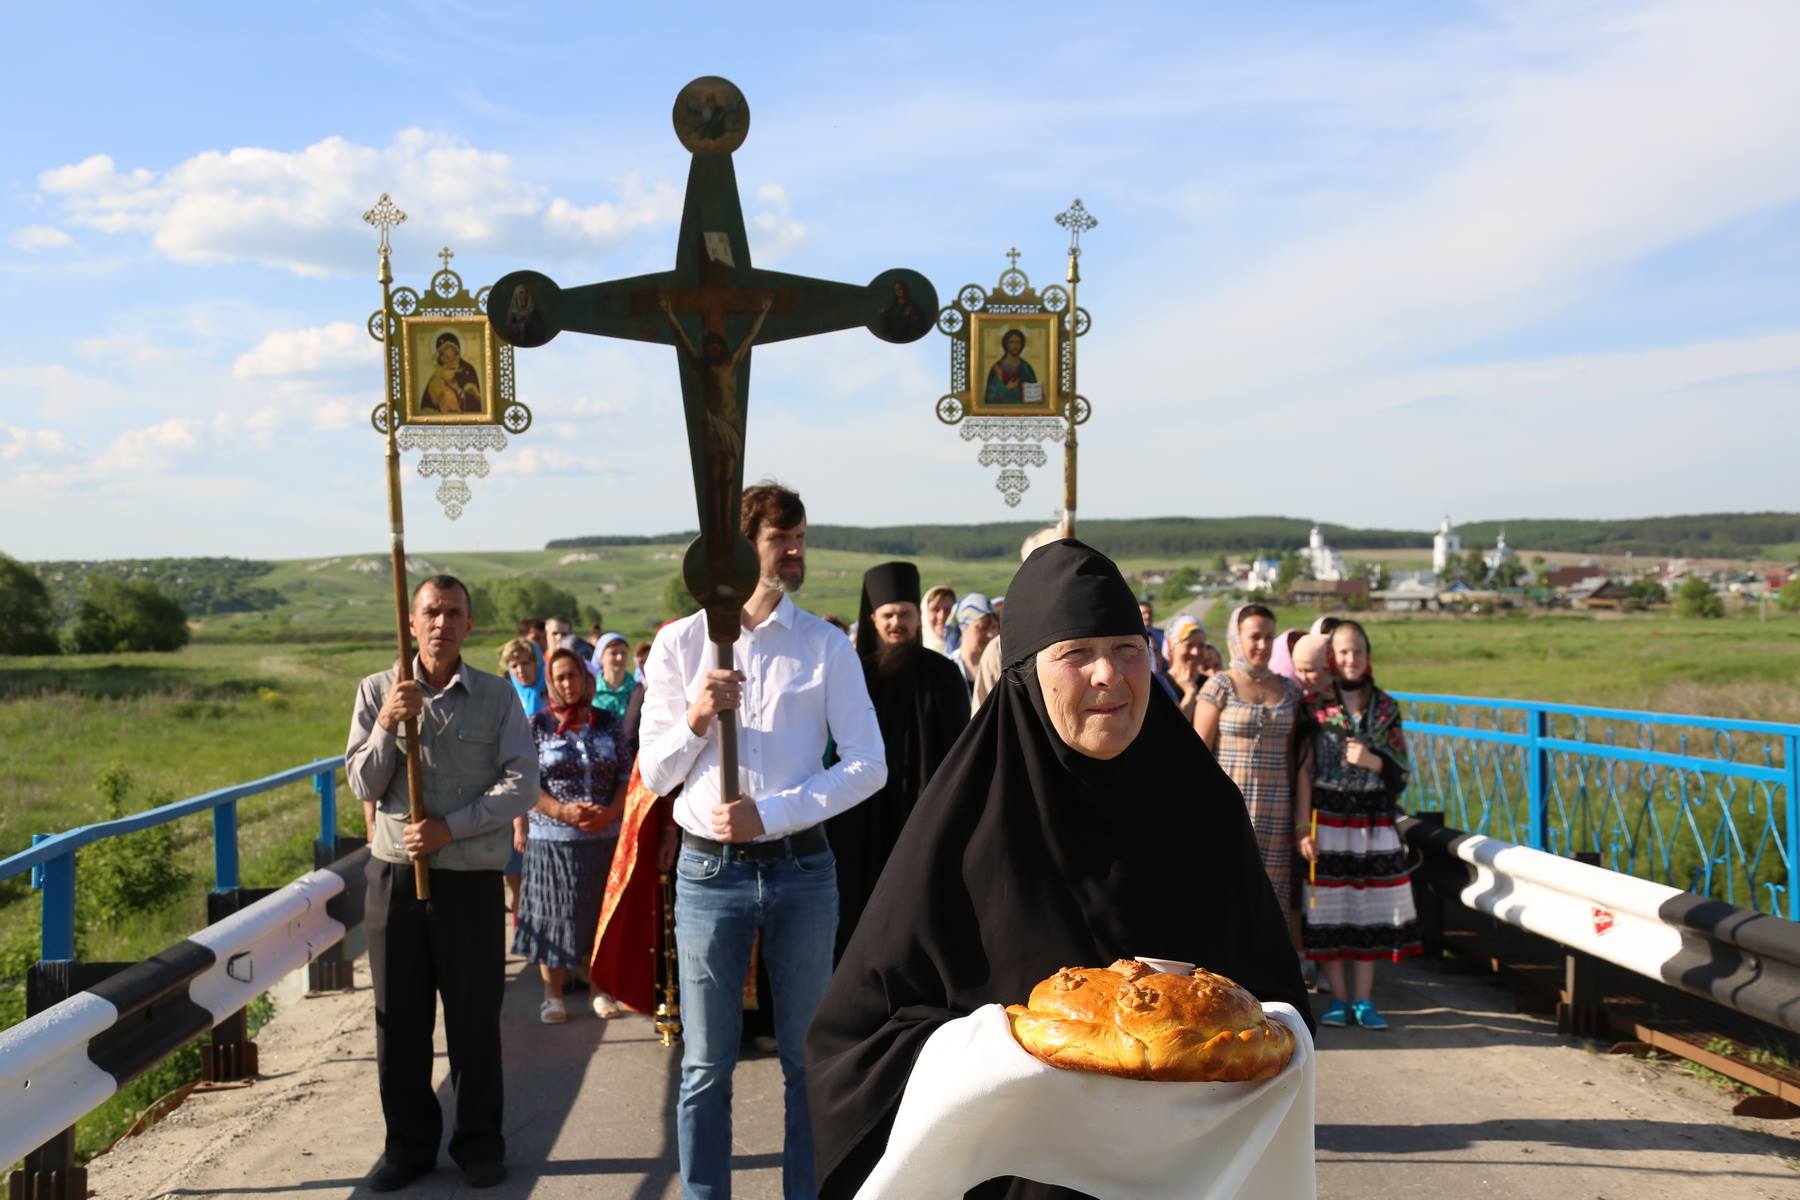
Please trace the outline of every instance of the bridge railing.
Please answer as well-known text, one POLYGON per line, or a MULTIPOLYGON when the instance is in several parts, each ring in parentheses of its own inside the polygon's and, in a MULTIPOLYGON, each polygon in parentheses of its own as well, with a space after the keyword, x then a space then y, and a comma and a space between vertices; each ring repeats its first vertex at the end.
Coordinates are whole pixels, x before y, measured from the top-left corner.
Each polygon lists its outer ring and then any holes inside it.
POLYGON ((1749 909, 1800 920, 1800 725, 1488 698, 1395 692, 1402 703, 1414 774, 1403 805, 1411 811, 1441 810, 1450 826, 1563 856, 1596 851, 1601 866, 1749 909))
POLYGON ((27 972, 25 1022, 0 1032, 0 1165, 24 1154, 23 1167, 9 1178, 10 1195, 75 1200, 86 1194, 84 1170, 76 1164, 74 1121, 194 1037, 212 1030, 200 1056, 203 1081, 219 1084, 256 1075, 256 1047, 249 1039, 244 1007, 288 971, 306 962, 312 992, 347 989, 352 971, 343 949, 345 931, 361 923, 361 840, 337 836, 336 776, 345 761, 339 756, 116 819, 35 838, 32 847, 0 861, 0 881, 29 871, 41 898, 41 958, 27 972), (135 964, 85 962, 76 960, 77 853, 86 845, 209 813, 213 835, 214 885, 207 897, 207 928, 135 964), (314 846, 314 871, 280 890, 241 887, 237 804, 244 799, 310 780, 318 801, 319 833, 314 846))
POLYGON ((80 826, 57 834, 36 834, 29 849, 0 860, 0 881, 31 870, 33 888, 41 893, 40 959, 50 962, 75 959, 77 852, 84 846, 200 814, 211 813, 214 869, 213 895, 236 893, 241 889, 237 805, 241 800, 310 779, 318 799, 320 855, 315 855, 315 866, 322 866, 336 858, 336 775, 345 762, 341 756, 320 760, 256 780, 235 785, 109 821, 80 826))

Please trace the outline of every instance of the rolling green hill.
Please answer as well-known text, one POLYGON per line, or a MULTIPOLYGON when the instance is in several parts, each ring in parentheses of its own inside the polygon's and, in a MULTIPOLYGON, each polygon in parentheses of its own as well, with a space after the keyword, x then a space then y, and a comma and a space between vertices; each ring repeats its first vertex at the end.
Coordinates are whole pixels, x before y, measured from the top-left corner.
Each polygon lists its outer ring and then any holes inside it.
MULTIPOLYGON (((96 572, 154 579, 186 607, 202 640, 262 640, 381 639, 393 628, 385 552, 279 562, 208 558, 36 563, 66 620, 83 581, 96 572)), ((539 577, 576 595, 580 607, 600 609, 609 627, 637 638, 676 614, 665 599, 690 535, 604 536, 557 539, 542 550, 414 555, 412 574, 450 571, 477 585, 517 574, 539 577)), ((1019 543, 1041 526, 1026 521, 988 524, 876 527, 810 526, 810 574, 801 602, 813 611, 854 617, 860 573, 875 562, 899 556, 917 562, 927 585, 945 581, 961 591, 1003 592, 1015 569, 1019 543)), ((1660 517, 1618 521, 1522 520, 1459 525, 1466 546, 1487 545, 1504 526, 1510 544, 1530 551, 1718 558, 1791 557, 1800 551, 1800 514, 1763 513, 1660 517)), ((1260 550, 1279 552, 1304 546, 1312 523, 1293 517, 1230 517, 1084 521, 1081 536, 1116 558, 1127 572, 1201 562, 1222 553, 1237 559, 1260 550)), ((1327 525, 1321 531, 1336 546, 1414 556, 1431 544, 1428 533, 1327 525)))

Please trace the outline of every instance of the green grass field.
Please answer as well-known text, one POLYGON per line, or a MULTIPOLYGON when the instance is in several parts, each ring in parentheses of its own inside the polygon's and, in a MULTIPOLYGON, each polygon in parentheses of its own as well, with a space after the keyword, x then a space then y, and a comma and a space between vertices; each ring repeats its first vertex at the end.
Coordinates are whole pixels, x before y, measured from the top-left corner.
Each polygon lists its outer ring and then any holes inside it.
MULTIPOLYGON (((275 612, 214 618, 200 631, 201 640, 178 653, 0 659, 0 852, 1 857, 27 848, 32 834, 60 831, 101 818, 96 779, 110 764, 125 764, 134 774, 139 808, 153 792, 178 799, 342 753, 354 683, 391 662, 389 592, 385 572, 352 572, 345 559, 325 565, 282 563, 269 581, 293 599, 275 612)), ((1800 619, 1739 615, 1716 621, 1683 620, 1659 613, 1606 619, 1566 614, 1453 617, 1368 615, 1378 676, 1390 690, 1534 699, 1800 723, 1800 619)), ((475 582, 515 574, 541 574, 605 611, 608 627, 644 637, 665 614, 659 610, 678 546, 599 551, 606 557, 562 564, 560 551, 424 557, 475 582)), ((178 823, 176 857, 192 874, 184 894, 130 922, 83 924, 80 953, 92 960, 129 960, 163 948, 203 923, 204 895, 212 880, 210 821, 202 815, 178 823)), ((318 812, 312 790, 302 783, 240 804, 242 872, 245 886, 278 886, 309 868, 318 812)), ((17 1016, 23 967, 33 958, 39 908, 24 876, 0 882, 0 1026, 17 1016)), ((878 556, 814 550, 801 604, 853 618, 860 575, 878 556)), ((1015 563, 921 561, 924 580, 997 594, 1005 591, 1015 563)), ((109 1141, 150 1094, 188 1068, 176 1064, 82 1125, 83 1156, 109 1141)), ((472 663, 490 669, 507 631, 479 631, 466 650, 472 663)), ((340 787, 340 832, 360 835, 360 806, 340 787)), ((1210 631, 1222 641, 1227 607, 1221 602, 1205 614, 1210 631)), ((1313 611, 1281 610, 1282 628, 1310 623, 1313 611)))

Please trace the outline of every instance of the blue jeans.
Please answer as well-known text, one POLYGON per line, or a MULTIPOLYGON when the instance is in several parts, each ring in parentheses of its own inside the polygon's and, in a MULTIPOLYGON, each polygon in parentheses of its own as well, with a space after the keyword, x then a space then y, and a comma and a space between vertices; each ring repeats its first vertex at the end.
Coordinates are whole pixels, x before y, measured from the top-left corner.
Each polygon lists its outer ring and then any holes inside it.
POLYGON ((804 1075, 804 1036, 829 981, 838 912, 835 859, 829 850, 801 857, 748 863, 730 855, 719 857, 683 847, 677 862, 675 918, 684 1045, 676 1125, 684 1196, 692 1200, 726 1200, 731 1194, 731 1086, 741 1038, 743 993, 755 933, 762 932, 762 954, 770 979, 785 1103, 783 1186, 786 1200, 811 1200, 816 1196, 813 1139, 804 1075))

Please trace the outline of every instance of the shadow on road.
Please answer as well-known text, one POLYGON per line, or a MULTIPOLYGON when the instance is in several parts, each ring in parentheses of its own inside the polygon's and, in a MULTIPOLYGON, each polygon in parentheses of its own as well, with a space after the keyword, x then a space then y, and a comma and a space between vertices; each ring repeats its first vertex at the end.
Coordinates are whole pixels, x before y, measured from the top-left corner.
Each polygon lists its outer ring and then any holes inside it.
MULTIPOLYGON (((1792 1139, 1756 1131, 1734 1130, 1683 1122, 1612 1118, 1560 1120, 1523 1118, 1404 1126, 1321 1124, 1315 1130, 1315 1150, 1356 1155, 1409 1155, 1463 1150, 1482 1143, 1527 1143, 1536 1147, 1633 1152, 1660 1150, 1740 1155, 1750 1151, 1791 1156, 1797 1147, 1792 1139)), ((1621 1164, 1644 1170, 1638 1160, 1621 1160, 1621 1164)))

